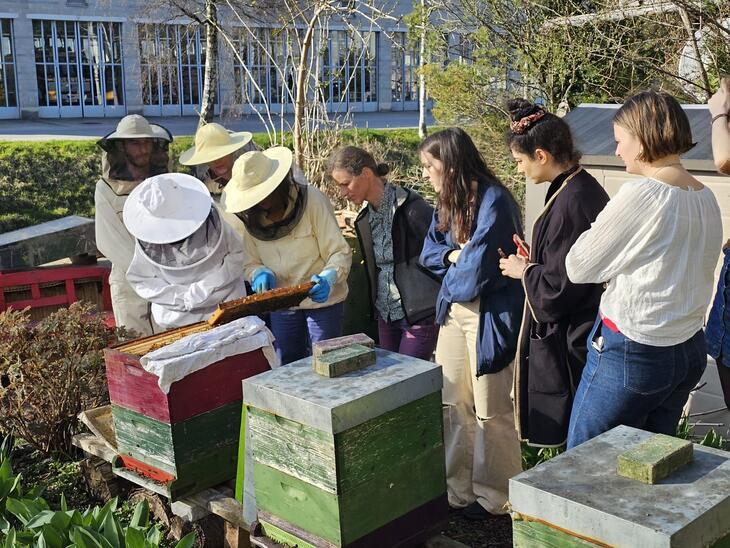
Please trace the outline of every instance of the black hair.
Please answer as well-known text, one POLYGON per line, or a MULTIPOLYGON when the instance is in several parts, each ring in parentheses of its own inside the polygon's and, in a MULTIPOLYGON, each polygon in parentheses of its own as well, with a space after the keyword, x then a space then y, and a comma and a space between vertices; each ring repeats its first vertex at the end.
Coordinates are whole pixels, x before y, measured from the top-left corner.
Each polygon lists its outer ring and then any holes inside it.
POLYGON ((550 153, 558 164, 565 164, 576 165, 580 160, 581 154, 575 147, 570 127, 563 119, 547 111, 541 106, 524 99, 516 98, 508 101, 507 106, 511 122, 515 123, 527 117, 542 112, 543 116, 529 123, 517 132, 511 127, 507 134, 507 143, 510 148, 533 158, 536 150, 541 149, 550 153))

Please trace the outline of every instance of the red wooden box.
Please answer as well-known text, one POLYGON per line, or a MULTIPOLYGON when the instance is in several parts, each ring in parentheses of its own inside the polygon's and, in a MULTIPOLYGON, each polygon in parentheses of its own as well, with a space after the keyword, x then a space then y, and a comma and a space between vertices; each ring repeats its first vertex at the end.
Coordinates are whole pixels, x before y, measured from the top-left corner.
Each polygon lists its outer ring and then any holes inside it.
POLYGON ((158 386, 158 378, 142 368, 138 356, 124 353, 119 347, 105 349, 105 360, 109 392, 111 403, 132 410, 159 421, 170 424, 186 420, 194 416, 232 402, 242 400, 241 380, 268 370, 270 365, 260 349, 244 354, 229 357, 195 372, 172 384, 168 394, 163 393, 158 386))

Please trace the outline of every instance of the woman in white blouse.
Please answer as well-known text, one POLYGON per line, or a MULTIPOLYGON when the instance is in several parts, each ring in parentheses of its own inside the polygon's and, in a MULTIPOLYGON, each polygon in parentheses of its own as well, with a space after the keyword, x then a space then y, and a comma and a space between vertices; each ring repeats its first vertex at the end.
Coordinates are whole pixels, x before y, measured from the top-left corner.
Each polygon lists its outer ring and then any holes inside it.
POLYGON ((597 320, 590 335, 588 358, 575 397, 569 426, 568 447, 574 447, 618 425, 623 424, 659 433, 674 434, 689 393, 701 377, 706 365, 706 347, 702 330, 704 317, 713 291, 713 276, 722 243, 722 226, 719 207, 713 194, 681 166, 680 156, 693 146, 689 122, 679 103, 667 93, 646 91, 629 98, 613 117, 616 153, 625 164, 627 172, 641 177, 625 183, 588 230, 580 236, 566 257, 567 275, 573 283, 606 283, 597 320))

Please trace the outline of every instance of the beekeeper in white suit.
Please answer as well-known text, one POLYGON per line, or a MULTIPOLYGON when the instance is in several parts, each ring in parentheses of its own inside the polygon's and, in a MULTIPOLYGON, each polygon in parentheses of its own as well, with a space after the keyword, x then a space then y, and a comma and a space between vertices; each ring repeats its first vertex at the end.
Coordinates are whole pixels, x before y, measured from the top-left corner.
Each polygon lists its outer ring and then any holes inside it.
POLYGON ((244 253, 241 239, 233 228, 223 221, 205 185, 193 176, 177 173, 168 173, 149 178, 131 192, 124 207, 123 214, 125 226, 136 239, 134 255, 127 273, 127 280, 139 296, 150 302, 154 321, 165 329, 179 327, 207 319, 221 302, 244 297, 246 293, 243 271, 244 253))
POLYGON ((116 325, 135 331, 139 335, 150 335, 159 330, 151 320, 150 304, 135 293, 126 280, 126 273, 134 252, 134 239, 124 226, 122 218, 122 210, 130 192, 148 177, 169 171, 169 160, 168 149, 173 136, 162 126, 149 123, 143 116, 130 115, 121 119, 115 130, 97 142, 102 151, 102 176, 95 186, 95 223, 96 245, 100 252, 112 262, 112 269, 109 279, 113 309, 116 325))

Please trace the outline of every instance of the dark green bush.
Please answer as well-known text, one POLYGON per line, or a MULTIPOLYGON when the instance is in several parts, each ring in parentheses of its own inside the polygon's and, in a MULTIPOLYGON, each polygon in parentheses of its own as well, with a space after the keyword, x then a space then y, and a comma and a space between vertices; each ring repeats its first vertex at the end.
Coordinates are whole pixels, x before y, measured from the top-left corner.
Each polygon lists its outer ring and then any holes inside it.
MULTIPOLYGON (((71 215, 94 217, 94 187, 101 174, 100 152, 94 140, 72 141, 56 141, 42 142, 0 142, 0 233, 71 215)), ((386 146, 393 152, 392 159, 399 162, 415 161, 415 149, 419 140, 415 130, 353 130, 343 132, 343 142, 360 141, 365 138, 386 146)), ((190 168, 175 163, 181 152, 192 145, 192 137, 175 138, 172 145, 173 169, 190 173, 190 168)), ((269 141, 265 133, 254 135, 254 140, 260 147, 266 147, 269 141)))

